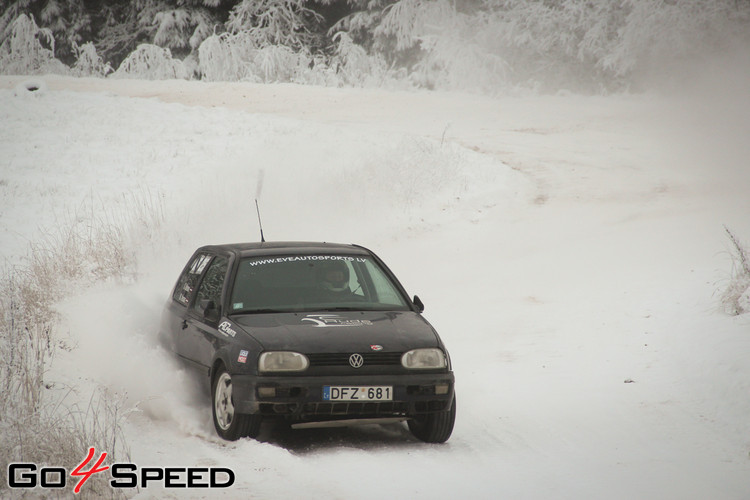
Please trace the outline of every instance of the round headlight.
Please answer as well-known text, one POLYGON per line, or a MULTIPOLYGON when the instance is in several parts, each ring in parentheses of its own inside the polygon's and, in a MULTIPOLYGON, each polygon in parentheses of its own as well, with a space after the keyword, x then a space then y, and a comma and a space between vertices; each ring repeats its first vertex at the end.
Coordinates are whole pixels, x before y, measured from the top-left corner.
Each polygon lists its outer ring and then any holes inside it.
POLYGON ((279 372, 302 371, 308 368, 309 364, 308 358, 304 355, 299 353, 286 351, 271 351, 260 354, 258 368, 260 372, 279 372))
POLYGON ((401 362, 404 367, 410 369, 435 369, 444 368, 447 366, 445 354, 439 348, 427 348, 423 349, 417 349, 409 351, 402 355, 401 362))

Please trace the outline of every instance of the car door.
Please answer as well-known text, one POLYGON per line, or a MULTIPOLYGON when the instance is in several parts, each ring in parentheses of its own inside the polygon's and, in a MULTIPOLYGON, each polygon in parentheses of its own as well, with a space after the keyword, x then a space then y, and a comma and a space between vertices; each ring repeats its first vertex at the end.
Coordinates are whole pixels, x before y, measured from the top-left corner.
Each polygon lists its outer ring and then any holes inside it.
POLYGON ((184 353, 180 351, 186 325, 187 312, 192 302, 197 287, 206 268, 213 256, 207 252, 199 250, 190 259, 178 279, 173 291, 171 299, 167 303, 162 314, 159 335, 160 339, 164 346, 184 359, 184 353))
POLYGON ((222 297, 227 277, 229 265, 229 257, 222 255, 213 255, 199 283, 192 300, 187 310, 183 325, 183 330, 178 346, 180 355, 202 369, 208 369, 213 361, 215 352, 227 341, 226 336, 219 333, 217 329, 222 313, 222 297))

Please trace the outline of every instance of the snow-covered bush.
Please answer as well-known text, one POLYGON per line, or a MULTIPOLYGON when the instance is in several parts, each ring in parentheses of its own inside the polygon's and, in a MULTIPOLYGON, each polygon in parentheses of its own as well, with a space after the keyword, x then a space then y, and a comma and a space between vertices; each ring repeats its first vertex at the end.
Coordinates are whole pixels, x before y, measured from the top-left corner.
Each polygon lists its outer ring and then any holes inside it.
POLYGON ((309 55, 309 65, 305 68, 300 68, 299 72, 294 78, 293 83, 322 86, 339 87, 344 85, 342 80, 335 67, 335 62, 330 61, 328 57, 323 54, 319 53, 314 55, 309 55))
POLYGON ((260 79, 263 83, 286 82, 297 81, 300 74, 308 70, 311 60, 307 54, 303 51, 295 51, 290 47, 282 45, 266 45, 255 52, 252 63, 254 72, 260 79))
POLYGON ((302 50, 296 51, 285 45, 265 45, 259 48, 256 44, 256 40, 250 32, 244 31, 235 34, 225 33, 218 35, 213 35, 204 41, 199 48, 199 65, 203 80, 209 81, 247 81, 263 83, 288 82, 296 82, 305 83, 312 78, 307 74, 314 71, 314 59, 306 52, 302 50))
POLYGON ((363 47, 353 42, 348 33, 344 32, 338 32, 333 37, 336 47, 330 65, 334 70, 336 80, 339 84, 360 87, 382 86, 384 82, 395 80, 400 76, 405 81, 405 72, 400 73, 389 70, 385 59, 379 54, 369 55, 363 47))
POLYGON ((100 77, 105 76, 112 71, 112 67, 99 56, 93 43, 88 42, 80 46, 74 45, 77 59, 71 71, 74 76, 89 77, 100 77))
POLYGON ((750 312, 750 254, 747 249, 738 239, 730 229, 725 227, 725 230, 732 244, 732 251, 733 267, 729 281, 721 296, 721 303, 725 312, 729 314, 736 315, 742 314, 750 312))
POLYGON ((0 46, 0 73, 7 74, 25 74, 30 75, 51 73, 68 74, 68 68, 54 57, 54 49, 55 41, 51 30, 44 28, 39 28, 33 18, 22 14, 12 24, 10 36, 4 40, 0 46))
POLYGON ((189 74, 182 61, 172 58, 171 53, 169 49, 150 44, 142 44, 124 60, 112 76, 116 78, 129 78, 154 80, 169 79, 185 79, 189 78, 189 74))
POLYGON ((244 32, 235 34, 225 33, 210 36, 199 46, 198 53, 199 66, 203 79, 207 81, 234 81, 253 80, 251 64, 256 49, 248 34, 244 32))
POLYGON ((284 45, 269 45, 257 46, 257 39, 247 30, 235 34, 225 33, 210 36, 199 48, 199 65, 203 80, 209 81, 249 81, 261 83, 287 82, 333 86, 380 86, 388 79, 395 79, 395 72, 389 71, 383 58, 377 55, 371 56, 361 47, 353 43, 346 33, 340 33, 333 37, 337 43, 334 54, 330 58, 320 54, 313 55, 305 50, 296 50, 284 45))

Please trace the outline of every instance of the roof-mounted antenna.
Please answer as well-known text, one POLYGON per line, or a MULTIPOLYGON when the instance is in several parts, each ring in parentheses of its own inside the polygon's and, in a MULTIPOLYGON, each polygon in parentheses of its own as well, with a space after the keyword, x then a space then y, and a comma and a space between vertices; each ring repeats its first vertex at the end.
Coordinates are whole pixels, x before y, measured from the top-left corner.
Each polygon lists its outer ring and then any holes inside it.
POLYGON ((258 216, 261 239, 261 242, 264 243, 265 241, 263 233, 261 218, 259 208, 258 201, 256 197, 255 201, 257 214, 258 216))
POLYGON ((256 194, 255 199, 256 209, 258 217, 261 239, 261 243, 264 243, 265 241, 263 233, 261 218, 259 208, 258 199, 261 194, 263 186, 264 173, 264 169, 260 169, 258 173, 256 188, 256 194))

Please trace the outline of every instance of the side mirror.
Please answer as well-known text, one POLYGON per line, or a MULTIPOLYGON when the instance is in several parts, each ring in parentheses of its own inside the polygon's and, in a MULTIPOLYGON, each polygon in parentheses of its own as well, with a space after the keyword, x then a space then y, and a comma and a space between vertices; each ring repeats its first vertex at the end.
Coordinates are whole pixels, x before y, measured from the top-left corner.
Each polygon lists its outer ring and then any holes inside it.
POLYGON ((420 299, 416 294, 413 299, 414 304, 417 308, 419 313, 421 313, 424 311, 425 307, 421 300, 420 299))
POLYGON ((217 322, 220 318, 220 311, 219 309, 213 300, 204 299, 200 302, 200 306, 203 310, 203 316, 206 321, 213 322, 217 322))

